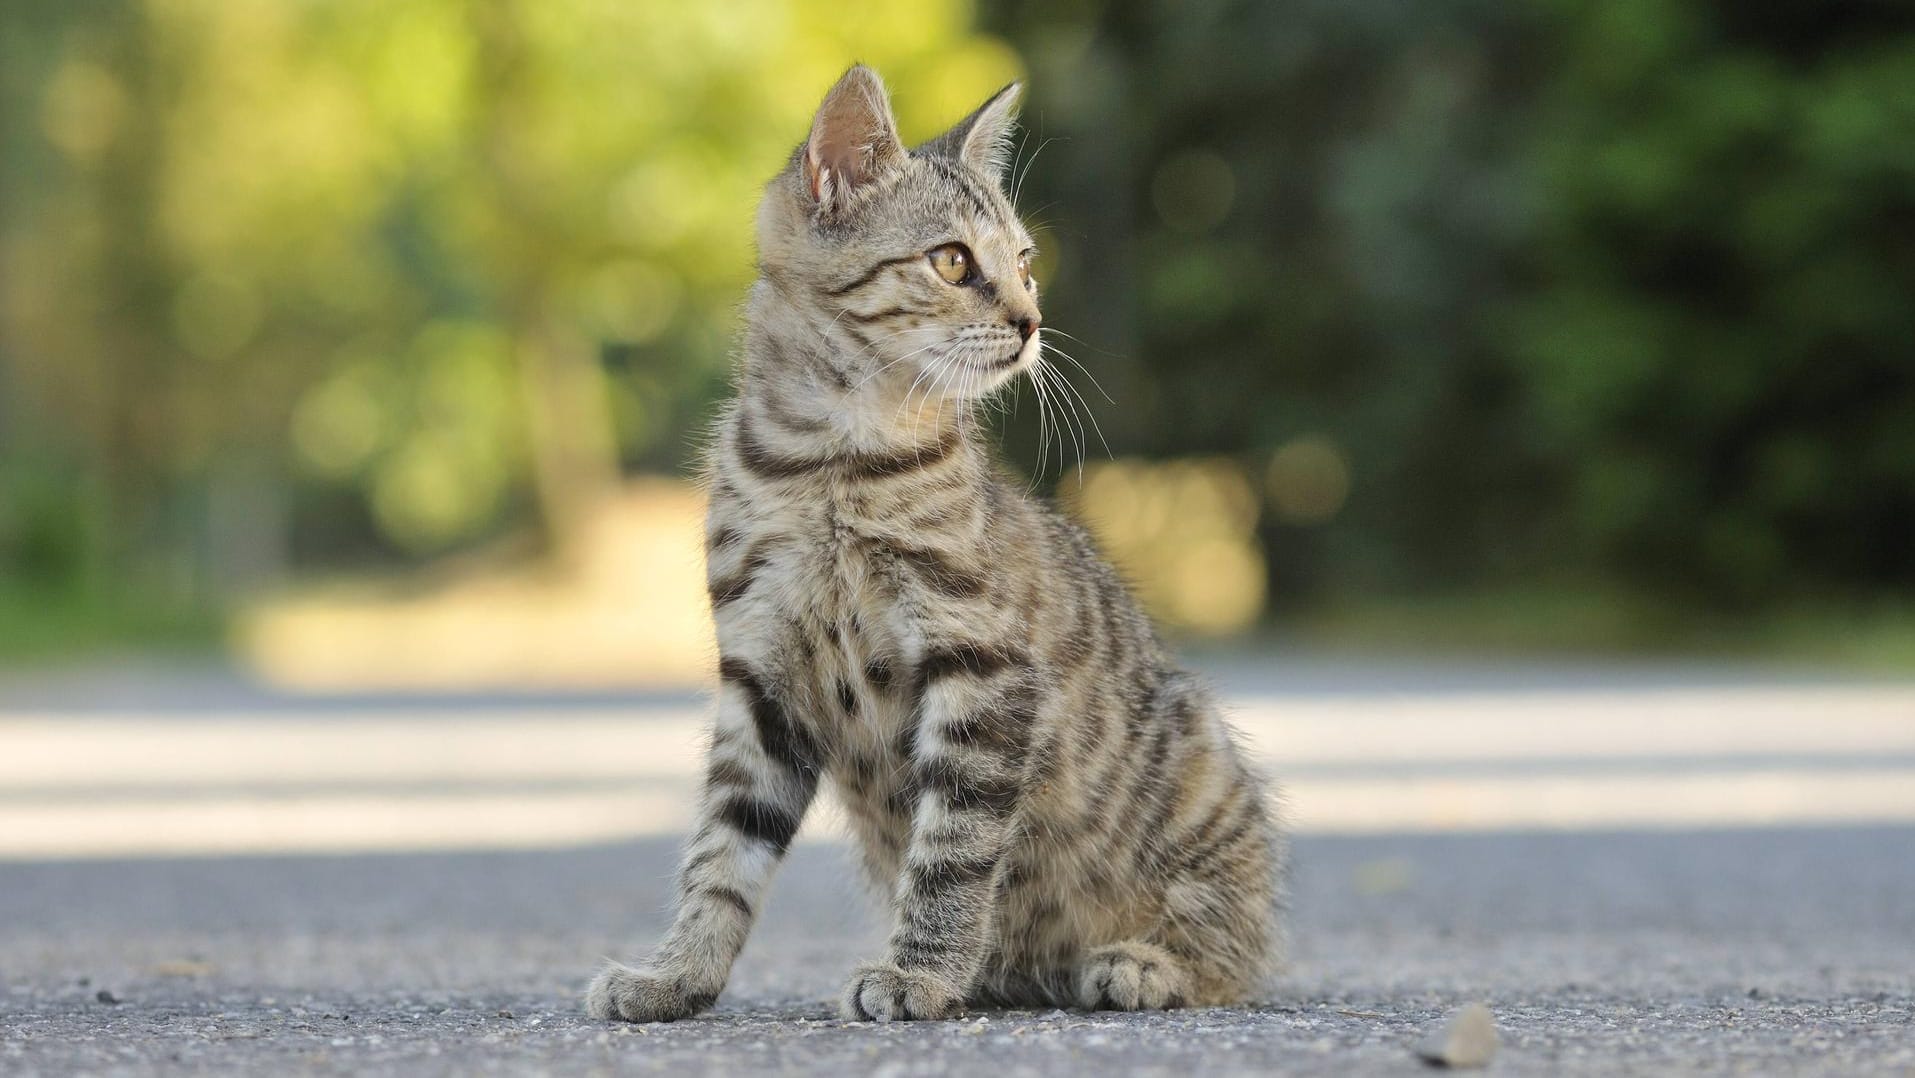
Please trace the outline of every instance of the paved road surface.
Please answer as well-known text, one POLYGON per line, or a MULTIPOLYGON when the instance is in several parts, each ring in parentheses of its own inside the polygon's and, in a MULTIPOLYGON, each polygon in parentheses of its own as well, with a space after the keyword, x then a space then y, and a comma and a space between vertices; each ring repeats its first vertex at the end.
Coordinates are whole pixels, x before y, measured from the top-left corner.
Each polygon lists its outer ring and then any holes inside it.
POLYGON ((608 1027, 583 1018, 575 999, 594 958, 657 934, 671 843, 658 840, 562 852, 0 865, 0 1073, 12 1075, 170 1071, 389 1073, 548 1072, 998 1074, 1412 1073, 1408 1049, 1419 1029, 1462 1000, 1484 999, 1503 1024, 1502 1074, 1665 1073, 1673 1069, 1841 1075, 1915 1071, 1915 833, 1900 828, 1741 832, 1308 839, 1298 843, 1294 967, 1252 1008, 1157 1015, 988 1014, 954 1022, 888 1027, 841 1025, 827 1007, 844 973, 877 942, 871 915, 848 880, 844 851, 824 844, 799 847, 774 891, 767 914, 715 1015, 667 1027, 608 1027))
MULTIPOLYGON (((1546 831, 1507 824, 1468 834, 1309 832, 1296 843, 1294 964, 1253 1007, 1160 1015, 982 1014, 952 1022, 881 1027, 838 1023, 828 1006, 848 968, 878 945, 877 922, 841 847, 822 839, 796 848, 730 988, 712 1016, 666 1027, 612 1027, 584 1019, 575 1000, 597 957, 639 946, 659 933, 674 840, 669 834, 558 849, 210 857, 85 854, 84 859, 0 858, 0 1075, 190 1073, 491 1073, 1412 1074, 1415 1037, 1453 1005, 1480 998, 1497 1012, 1505 1044, 1495 1072, 1514 1074, 1716 1073, 1915 1074, 1915 829, 1902 823, 1811 825, 1812 812, 1768 829, 1657 824, 1641 813, 1628 831, 1558 820, 1546 831)), ((1706 744, 1607 754, 1599 741, 1566 755, 1539 741, 1529 753, 1443 754, 1441 741, 1371 773, 1327 748, 1311 767, 1328 779, 1524 777, 1565 784, 1621 766, 1638 776, 1810 774, 1816 791, 1909 763, 1897 727, 1866 708, 1902 706, 1892 694, 1839 721, 1859 741, 1825 751, 1812 742, 1706 744)), ((169 732, 217 713, 258 724, 311 724, 310 705, 133 679, 123 700, 45 682, 0 701, 0 716, 146 722, 159 760, 169 732)), ((1360 669, 1324 678, 1311 699, 1381 707, 1383 694, 1414 706, 1528 692, 1739 691, 1757 682, 1690 676, 1621 679, 1597 671, 1438 680, 1360 669)), ((77 786, 19 776, 8 786, 0 759, 0 811, 55 813, 62 806, 198 797, 177 760, 142 781, 87 772, 77 786)), ((431 801, 447 791, 403 770, 249 786, 206 776, 228 801, 330 796, 328 781, 431 801)), ((520 774, 501 781, 535 801, 542 791, 520 774)), ((329 710, 347 718, 375 704, 362 701, 329 710)))

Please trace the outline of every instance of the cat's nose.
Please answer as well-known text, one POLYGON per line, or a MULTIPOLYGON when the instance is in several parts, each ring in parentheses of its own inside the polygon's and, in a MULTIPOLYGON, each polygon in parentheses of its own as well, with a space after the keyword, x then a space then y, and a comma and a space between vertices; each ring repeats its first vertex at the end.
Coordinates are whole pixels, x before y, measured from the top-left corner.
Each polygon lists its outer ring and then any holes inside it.
POLYGON ((1035 318, 1029 317, 1022 317, 1012 320, 1012 324, 1018 332, 1021 339, 1028 341, 1037 331, 1040 325, 1039 321, 1035 318))

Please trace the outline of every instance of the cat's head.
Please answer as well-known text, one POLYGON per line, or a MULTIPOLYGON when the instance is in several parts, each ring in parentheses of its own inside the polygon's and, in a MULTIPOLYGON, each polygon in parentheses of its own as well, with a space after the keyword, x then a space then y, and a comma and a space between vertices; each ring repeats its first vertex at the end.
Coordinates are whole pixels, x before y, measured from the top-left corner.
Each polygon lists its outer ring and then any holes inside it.
POLYGON ((766 189, 757 222, 760 264, 765 276, 828 342, 842 377, 917 387, 926 394, 975 399, 991 392, 1036 360, 1040 349, 1037 285, 1029 270, 1034 245, 1004 191, 1018 84, 1009 85, 944 134, 911 150, 902 146, 885 88, 875 72, 861 65, 852 67, 826 95, 808 137, 766 189))

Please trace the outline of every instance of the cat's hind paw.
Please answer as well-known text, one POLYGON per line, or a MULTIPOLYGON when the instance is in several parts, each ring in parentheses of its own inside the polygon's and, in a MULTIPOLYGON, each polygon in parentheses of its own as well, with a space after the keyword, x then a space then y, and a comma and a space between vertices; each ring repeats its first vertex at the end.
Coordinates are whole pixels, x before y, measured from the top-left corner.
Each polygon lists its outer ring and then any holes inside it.
POLYGON ((613 962, 600 971, 588 988, 585 999, 587 1010, 595 1019, 634 1022, 665 1022, 692 1016, 710 1007, 717 993, 691 991, 680 981, 649 970, 643 970, 613 962))
POLYGON ((1092 1010, 1151 1010, 1184 1007, 1189 999, 1188 976, 1182 964, 1163 948, 1139 941, 1129 941, 1097 948, 1088 954, 1078 968, 1076 993, 1080 1006, 1092 1010))

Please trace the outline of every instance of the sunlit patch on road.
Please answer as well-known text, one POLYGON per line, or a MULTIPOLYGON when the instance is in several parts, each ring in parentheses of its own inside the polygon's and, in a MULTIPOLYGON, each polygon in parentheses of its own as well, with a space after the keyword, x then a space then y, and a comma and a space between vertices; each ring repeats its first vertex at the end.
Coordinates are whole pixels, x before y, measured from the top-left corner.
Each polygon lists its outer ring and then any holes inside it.
MULTIPOLYGON (((275 707, 267 716, 241 709, 195 714, 0 711, 0 859, 28 859, 559 847, 681 832, 690 818, 703 740, 701 712, 692 704, 490 706, 479 711, 425 702, 362 708, 275 707)), ((1784 686, 1759 688, 1668 688, 1236 697, 1232 712, 1254 754, 1280 778, 1287 815, 1299 834, 1370 834, 1461 831, 1697 828, 1915 822, 1915 687, 1784 686)), ((827 808, 807 824, 807 838, 836 838, 836 816, 827 808)))

